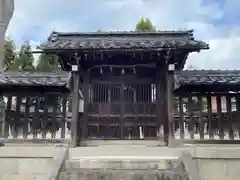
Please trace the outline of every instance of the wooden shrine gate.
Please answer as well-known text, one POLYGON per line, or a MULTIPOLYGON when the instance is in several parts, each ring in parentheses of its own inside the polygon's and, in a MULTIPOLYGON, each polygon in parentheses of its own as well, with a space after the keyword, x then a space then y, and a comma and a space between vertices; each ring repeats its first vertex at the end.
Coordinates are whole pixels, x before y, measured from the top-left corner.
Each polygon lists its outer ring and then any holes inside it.
POLYGON ((90 94, 89 99, 88 124, 88 139, 146 139, 156 139, 156 87, 153 81, 149 80, 139 80, 131 81, 125 76, 124 79, 112 81, 108 81, 92 80, 90 84, 89 89, 90 94))

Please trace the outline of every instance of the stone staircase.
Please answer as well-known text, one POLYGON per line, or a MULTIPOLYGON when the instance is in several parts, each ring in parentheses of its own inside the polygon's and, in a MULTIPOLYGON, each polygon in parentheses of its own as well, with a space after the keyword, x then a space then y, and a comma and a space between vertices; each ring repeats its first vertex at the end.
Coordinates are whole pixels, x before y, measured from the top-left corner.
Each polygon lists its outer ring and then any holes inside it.
POLYGON ((106 156, 104 157, 83 157, 75 159, 67 160, 65 163, 64 176, 62 176, 62 180, 148 180, 188 180, 187 175, 184 166, 179 159, 174 158, 170 159, 157 158, 145 157, 117 157, 106 156))

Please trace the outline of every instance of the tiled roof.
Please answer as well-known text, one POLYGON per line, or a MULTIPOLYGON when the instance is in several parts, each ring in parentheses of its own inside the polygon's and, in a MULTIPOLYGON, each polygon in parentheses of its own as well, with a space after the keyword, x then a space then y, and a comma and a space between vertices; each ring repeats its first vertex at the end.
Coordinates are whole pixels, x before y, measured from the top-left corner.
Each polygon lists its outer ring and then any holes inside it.
POLYGON ((193 29, 188 31, 169 31, 147 32, 106 32, 84 33, 69 33, 53 32, 49 37, 47 42, 39 46, 40 49, 47 50, 64 50, 62 49, 71 50, 79 49, 86 50, 90 50, 94 49, 98 50, 121 49, 153 49, 172 48, 176 48, 191 49, 191 51, 198 51, 202 49, 207 49, 210 47, 205 42, 194 40, 193 33, 193 29))
MULTIPOLYGON (((240 70, 222 70, 224 71, 218 70, 198 70, 188 71, 180 71, 175 73, 175 77, 176 83, 182 87, 188 85, 208 85, 212 86, 217 85, 240 85, 240 70)), ((67 87, 68 73, 64 72, 54 73, 31 73, 11 72, 0 73, 0 86, 8 86, 6 85, 14 86, 44 86, 67 87)))
POLYGON ((13 72, 3 72, 5 73, 0 73, 0 86, 8 86, 6 85, 15 86, 52 86, 61 87, 66 86, 67 78, 68 78, 67 73, 63 72, 55 73, 39 73, 13 72))
POLYGON ((240 70, 198 70, 188 71, 187 70, 180 72, 176 72, 175 77, 177 78, 175 78, 177 82, 180 86, 189 85, 240 85, 240 70))

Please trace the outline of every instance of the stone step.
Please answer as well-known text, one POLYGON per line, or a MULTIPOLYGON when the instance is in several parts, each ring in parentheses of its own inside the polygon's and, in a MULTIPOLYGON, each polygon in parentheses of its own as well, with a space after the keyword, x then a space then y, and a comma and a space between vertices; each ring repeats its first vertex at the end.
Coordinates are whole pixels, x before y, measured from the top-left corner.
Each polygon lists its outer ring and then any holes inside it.
POLYGON ((94 170, 90 169, 88 170, 84 169, 86 170, 71 170, 67 171, 65 178, 65 179, 72 180, 184 180, 188 179, 186 173, 184 172, 176 172, 169 170, 112 170, 106 169, 94 170))
POLYGON ((118 156, 120 157, 112 156, 106 156, 102 157, 82 157, 78 159, 75 159, 67 160, 65 164, 65 168, 68 169, 119 169, 140 169, 145 170, 149 169, 156 170, 162 170, 171 168, 175 167, 180 163, 178 159, 177 158, 167 159, 163 157, 147 157, 141 156, 143 157, 125 156, 118 156))

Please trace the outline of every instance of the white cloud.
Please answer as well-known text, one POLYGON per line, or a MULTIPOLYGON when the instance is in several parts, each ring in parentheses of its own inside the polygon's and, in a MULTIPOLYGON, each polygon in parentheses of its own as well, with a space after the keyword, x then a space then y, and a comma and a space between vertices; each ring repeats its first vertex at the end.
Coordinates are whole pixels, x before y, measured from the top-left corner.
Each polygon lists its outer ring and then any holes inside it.
POLYGON ((239 50, 240 46, 240 33, 239 26, 235 25, 234 27, 227 26, 228 21, 238 17, 240 8, 239 0, 224 1, 208 0, 210 1, 202 0, 133 0, 67 0, 16 0, 15 12, 7 33, 19 44, 22 40, 31 40, 35 43, 39 43, 45 39, 53 29, 60 31, 96 31, 97 29, 108 30, 130 30, 134 28, 135 24, 141 16, 149 17, 158 28, 162 30, 183 29, 195 29, 196 38, 207 41, 210 45, 210 50, 189 55, 188 64, 191 64, 200 69, 231 69, 236 68, 240 69, 240 64, 238 60, 240 56, 239 50))

